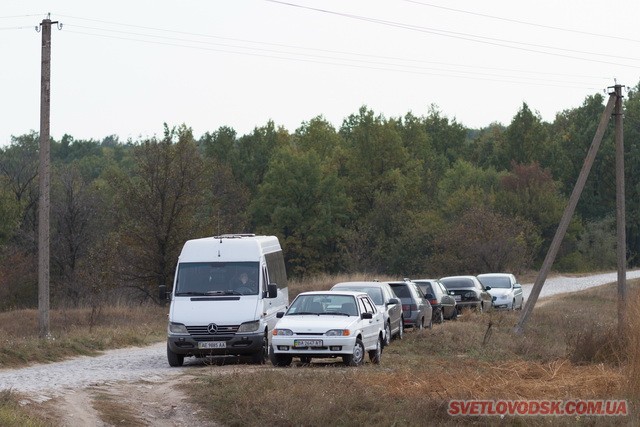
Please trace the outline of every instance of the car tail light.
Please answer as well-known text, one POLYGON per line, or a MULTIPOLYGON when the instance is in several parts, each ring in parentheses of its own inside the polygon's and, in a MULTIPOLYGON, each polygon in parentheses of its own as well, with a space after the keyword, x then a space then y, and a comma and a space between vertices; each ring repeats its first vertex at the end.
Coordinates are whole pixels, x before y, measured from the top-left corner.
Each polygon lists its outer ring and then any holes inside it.
POLYGON ((428 301, 431 303, 429 304, 433 305, 437 305, 438 303, 437 299, 432 299, 428 301))
POLYGON ((402 306, 402 310, 407 312, 416 311, 417 311, 417 305, 415 304, 403 304, 402 306))

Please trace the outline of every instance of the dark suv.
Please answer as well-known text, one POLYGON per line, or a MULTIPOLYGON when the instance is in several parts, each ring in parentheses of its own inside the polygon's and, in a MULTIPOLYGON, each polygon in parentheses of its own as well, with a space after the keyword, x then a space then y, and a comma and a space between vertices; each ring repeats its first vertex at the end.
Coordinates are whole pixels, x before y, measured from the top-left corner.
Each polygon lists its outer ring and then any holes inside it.
POLYGON ((433 324, 432 317, 432 308, 430 302, 426 300, 423 293, 415 283, 407 279, 401 282, 389 282, 389 284, 397 296, 401 300, 404 319, 404 325, 408 327, 414 327, 417 329, 423 329, 425 326, 431 328, 433 324))
POLYGON ((455 297, 451 294, 439 280, 433 279, 418 279, 414 281, 422 291, 426 298, 431 304, 433 311, 433 320, 437 323, 442 323, 445 319, 452 320, 457 317, 457 310, 455 297))

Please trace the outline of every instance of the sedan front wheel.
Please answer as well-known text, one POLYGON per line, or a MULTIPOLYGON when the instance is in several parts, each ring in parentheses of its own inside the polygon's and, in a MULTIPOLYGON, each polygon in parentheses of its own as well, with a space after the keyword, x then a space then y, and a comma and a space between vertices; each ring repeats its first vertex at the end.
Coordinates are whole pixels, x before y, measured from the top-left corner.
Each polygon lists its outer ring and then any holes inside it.
POLYGON ((364 362, 365 350, 363 342, 359 339, 356 340, 352 354, 343 356, 343 363, 348 366, 361 366, 364 362))

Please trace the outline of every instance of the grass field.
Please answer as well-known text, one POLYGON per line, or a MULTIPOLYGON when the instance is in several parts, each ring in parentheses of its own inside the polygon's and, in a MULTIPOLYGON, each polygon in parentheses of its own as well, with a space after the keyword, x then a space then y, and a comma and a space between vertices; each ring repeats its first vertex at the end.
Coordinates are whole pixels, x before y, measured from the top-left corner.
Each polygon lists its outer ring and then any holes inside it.
MULTIPOLYGON (((434 326, 432 330, 408 331, 403 340, 394 342, 384 350, 381 365, 368 364, 358 368, 345 368, 341 364, 319 360, 309 365, 295 363, 288 368, 249 369, 225 376, 216 376, 216 366, 205 367, 202 378, 184 385, 184 389, 207 417, 227 426, 254 426, 272 424, 284 426, 369 425, 545 425, 637 425, 640 397, 640 282, 630 282, 631 291, 628 336, 617 335, 617 297, 614 284, 552 299, 535 310, 523 335, 515 335, 513 331, 519 312, 467 313, 458 320, 434 326), (447 412, 450 399, 527 400, 624 399, 628 401, 631 414, 625 417, 577 417, 573 416, 521 417, 452 417, 447 412)), ((0 367, 14 367, 36 362, 59 360, 76 355, 93 354, 103 350, 165 340, 166 307, 105 307, 98 313, 87 310, 52 311, 52 340, 37 339, 37 312, 27 310, 0 314, 0 367)), ((0 394, 0 426, 47 426, 46 422, 17 404, 17 397, 8 391, 0 394)), ((291 283, 292 294, 311 289, 326 289, 338 281, 357 280, 364 277, 322 277, 315 281, 291 283)))

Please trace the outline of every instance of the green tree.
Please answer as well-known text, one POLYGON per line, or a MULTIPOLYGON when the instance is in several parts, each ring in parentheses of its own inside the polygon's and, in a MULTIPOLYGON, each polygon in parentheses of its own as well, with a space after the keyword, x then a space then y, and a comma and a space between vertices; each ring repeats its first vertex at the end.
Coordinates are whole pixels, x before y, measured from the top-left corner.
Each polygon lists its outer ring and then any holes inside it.
POLYGON ((437 237, 436 241, 439 251, 431 258, 432 268, 445 274, 478 274, 486 272, 507 271, 522 271, 530 266, 538 242, 531 238, 533 228, 530 223, 516 217, 508 217, 485 207, 477 206, 467 210, 454 221, 448 224, 437 237))
POLYGON ((347 222, 350 203, 336 173, 324 173, 318 154, 314 151, 303 151, 290 147, 282 147, 273 156, 263 183, 259 187, 257 197, 252 201, 250 209, 257 224, 257 231, 266 234, 276 234, 281 240, 284 248, 285 260, 290 274, 302 276, 324 272, 336 272, 340 270, 344 236, 344 226, 347 222))
POLYGON ((545 154, 546 150, 547 132, 546 128, 538 114, 531 111, 525 102, 522 106, 507 128, 505 136, 504 157, 508 162, 503 164, 503 169, 508 169, 509 165, 512 161, 518 163, 529 163, 540 160, 545 154))
POLYGON ((145 141, 134 149, 135 168, 131 176, 122 174, 112 177, 112 182, 117 191, 119 209, 116 213, 120 226, 118 239, 120 262, 118 266, 122 285, 137 290, 142 297, 157 300, 158 287, 171 285, 176 259, 185 240, 197 234, 194 213, 202 203, 203 171, 202 162, 190 128, 183 125, 177 129, 168 129, 165 125, 165 136, 161 142, 154 139, 145 141))
POLYGON ((445 173, 438 185, 438 194, 439 208, 446 218, 450 219, 458 216, 470 208, 484 206, 492 207, 495 203, 495 198, 496 192, 499 188, 502 175, 492 168, 484 169, 474 166, 470 163, 464 160, 457 160, 445 173))
POLYGON ((351 268, 363 271, 398 273, 404 271, 403 262, 407 248, 406 241, 402 238, 408 234, 405 230, 413 227, 408 221, 410 212, 423 209, 425 205, 421 190, 421 176, 422 164, 421 160, 413 158, 405 146, 396 120, 387 120, 362 107, 357 115, 350 116, 343 124, 340 132, 345 142, 345 148, 342 153, 340 172, 346 187, 348 196, 354 201, 354 221, 349 227, 349 237, 347 241, 348 253, 353 255, 349 261, 351 268), (395 257, 390 257, 388 253, 393 253, 395 257), (366 252, 366 256, 360 255, 366 252))
POLYGON ((273 122, 269 121, 267 125, 263 127, 254 129, 253 133, 249 135, 244 135, 237 140, 231 157, 231 162, 234 175, 250 192, 252 195, 256 193, 258 186, 262 181, 267 170, 271 157, 277 148, 288 145, 290 137, 287 131, 283 127, 277 128, 273 122))

